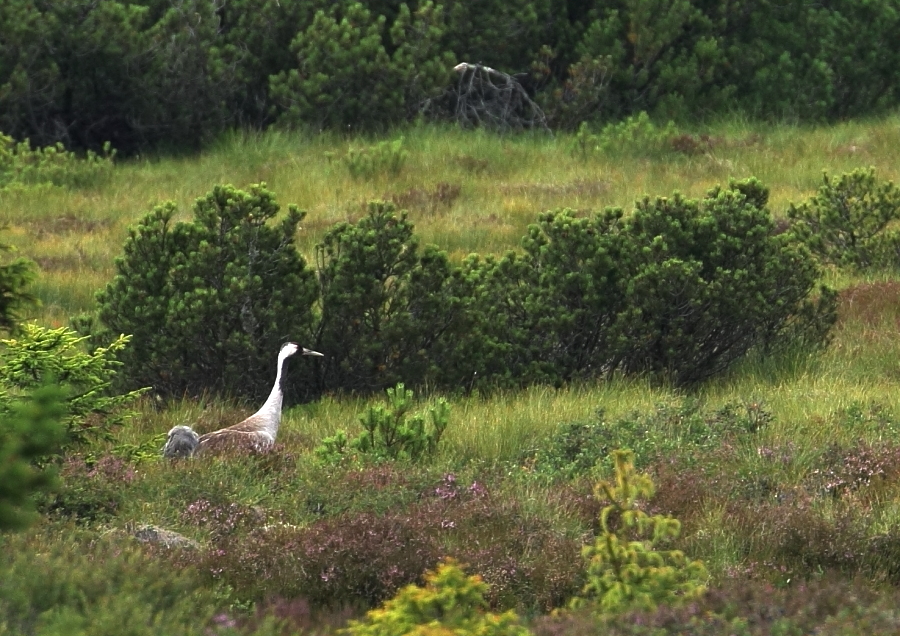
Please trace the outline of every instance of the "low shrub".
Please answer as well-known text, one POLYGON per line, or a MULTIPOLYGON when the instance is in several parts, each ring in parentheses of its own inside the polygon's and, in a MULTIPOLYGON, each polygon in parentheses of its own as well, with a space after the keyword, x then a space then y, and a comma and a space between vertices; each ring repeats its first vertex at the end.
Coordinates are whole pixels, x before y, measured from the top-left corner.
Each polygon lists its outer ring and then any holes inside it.
POLYGON ((686 398, 671 404, 659 404, 651 414, 634 413, 612 420, 608 419, 602 409, 597 412, 595 419, 585 422, 572 422, 560 424, 554 434, 530 459, 530 465, 537 474, 568 480, 589 473, 601 463, 607 469, 613 469, 611 453, 616 448, 629 448, 634 454, 635 465, 644 467, 663 459, 677 461, 682 465, 690 464, 697 456, 715 448, 727 440, 735 439, 754 433, 768 425, 772 417, 760 402, 730 403, 716 409, 706 409, 696 400, 686 398))
POLYGON ((57 387, 45 386, 35 390, 15 403, 0 419, 0 531, 24 528, 36 519, 36 494, 54 489, 58 485, 55 467, 49 466, 39 467, 38 462, 59 451, 65 439, 65 427, 62 421, 65 411, 64 402, 65 393, 57 387))
POLYGON ((596 147, 599 152, 609 155, 626 154, 645 154, 668 151, 670 145, 670 140, 677 135, 677 129, 674 122, 670 121, 663 127, 654 124, 646 112, 641 112, 636 115, 630 116, 619 122, 606 124, 597 135, 597 143, 596 147))
POLYGON ((604 155, 639 155, 669 152, 672 148, 672 140, 678 135, 674 122, 669 121, 666 126, 660 127, 653 123, 645 111, 621 121, 607 124, 597 133, 592 133, 588 122, 582 121, 570 144, 572 154, 583 160, 597 153, 604 155))
POLYGON ((526 506, 506 493, 490 492, 480 481, 464 482, 451 473, 430 481, 414 493, 401 475, 383 466, 348 471, 332 485, 333 498, 341 499, 341 491, 351 488, 364 489, 366 496, 354 504, 326 503, 319 511, 307 511, 304 526, 269 519, 267 526, 257 521, 253 530, 241 525, 233 505, 218 506, 222 519, 217 521, 212 507, 204 510, 202 527, 208 530, 222 526, 214 544, 189 560, 211 579, 228 585, 244 600, 260 601, 266 598, 305 598, 314 612, 350 607, 368 609, 394 595, 402 586, 421 582, 423 573, 447 555, 469 564, 491 586, 485 597, 492 608, 546 611, 561 605, 579 589, 583 581, 583 569, 576 558, 582 541, 556 528, 547 519, 528 511, 526 506))
POLYGON ((403 6, 393 13, 396 17, 389 26, 385 15, 380 15, 361 3, 353 2, 334 10, 317 10, 313 18, 297 32, 290 46, 294 61, 285 69, 269 77, 269 97, 281 111, 280 122, 287 125, 320 128, 377 130, 415 115, 426 100, 440 92, 449 81, 455 61, 452 53, 442 50, 441 43, 445 31, 444 6, 426 1, 412 10, 403 6))
POLYGON ((304 483, 304 512, 312 518, 362 512, 384 513, 392 509, 403 508, 419 500, 424 492, 429 492, 441 472, 427 464, 415 464, 388 462, 378 463, 363 463, 349 462, 337 464, 324 464, 316 462, 313 469, 298 476, 304 483))
POLYGON ((461 272, 473 291, 469 314, 477 317, 477 330, 462 338, 481 383, 567 382, 575 378, 616 374, 649 374, 677 385, 693 385, 723 372, 752 350, 770 354, 788 348, 812 352, 827 342, 836 317, 836 294, 825 287, 816 291, 820 271, 806 248, 789 233, 774 234, 774 223, 767 207, 768 190, 753 178, 710 190, 701 201, 679 196, 641 200, 627 217, 621 209, 610 209, 590 218, 569 209, 542 213, 523 241, 524 254, 510 252, 500 258, 468 259, 461 272))
POLYGON ((350 147, 346 155, 341 158, 351 177, 355 179, 370 180, 382 175, 395 176, 400 173, 408 157, 408 152, 403 149, 403 136, 393 141, 383 141, 368 147, 350 147))
POLYGON ((424 506, 440 522, 441 534, 447 553, 470 566, 471 571, 479 574, 490 587, 485 596, 492 608, 515 609, 524 613, 547 612, 561 606, 579 590, 584 582, 584 569, 578 560, 581 538, 567 535, 556 528, 545 518, 528 511, 525 505, 514 497, 488 489, 475 481, 470 487, 458 488, 456 496, 447 497, 447 490, 424 506))
POLYGON ((528 636, 530 632, 520 623, 518 618, 511 610, 499 615, 488 612, 484 597, 487 587, 478 576, 466 576, 462 568, 451 558, 441 563, 435 571, 425 574, 425 587, 407 586, 381 608, 369 611, 365 621, 353 621, 344 632, 348 636, 401 636, 420 633, 475 634, 482 636, 528 636))
POLYGON ((112 430, 126 421, 132 414, 127 409, 146 389, 118 393, 110 389, 122 365, 119 359, 132 339, 128 336, 118 336, 107 347, 97 347, 91 352, 85 352, 81 345, 88 337, 80 337, 71 329, 64 327, 52 329, 28 323, 21 327, 21 336, 0 341, 5 347, 0 357, 0 413, 7 411, 16 395, 32 390, 47 382, 57 382, 69 388, 71 393, 64 403, 65 407, 63 418, 67 433, 62 448, 70 448, 103 439, 110 439, 112 430))
POLYGON ((359 222, 335 224, 316 247, 317 276, 306 266, 293 244, 302 213, 293 208, 277 229, 266 224, 279 211, 272 195, 261 184, 245 192, 221 185, 196 203, 194 223, 174 222, 175 204, 156 207, 133 231, 117 264, 118 274, 99 295, 99 325, 86 318, 78 324, 100 342, 118 333, 132 333, 132 346, 123 352, 122 383, 130 387, 151 385, 163 396, 219 391, 243 397, 268 391, 272 354, 285 339, 308 340, 327 356, 290 374, 286 389, 289 397, 311 398, 326 391, 378 391, 394 385, 448 387, 460 391, 539 382, 559 384, 582 378, 644 374, 681 386, 694 385, 723 372, 752 351, 766 356, 785 349, 809 354, 826 344, 836 317, 836 296, 829 288, 815 289, 821 270, 792 232, 777 233, 767 206, 768 190, 753 178, 712 189, 699 201, 680 196, 641 200, 629 216, 616 207, 589 218, 571 209, 542 213, 523 239, 523 251, 482 258, 472 255, 459 267, 434 245, 421 249, 406 214, 387 201, 371 201, 359 222))
POLYGON ((201 528, 207 531, 211 537, 217 539, 223 536, 233 534, 239 530, 252 529, 253 525, 258 525, 263 521, 264 513, 260 510, 234 502, 226 504, 216 504, 204 498, 189 503, 182 513, 182 521, 186 524, 201 528))
POLYGON ((738 636, 781 636, 787 634, 818 634, 830 636, 844 636, 864 632, 876 636, 885 636, 896 633, 900 626, 899 598, 896 590, 875 590, 866 581, 825 576, 779 588, 767 582, 731 579, 710 590, 701 598, 678 607, 662 606, 653 610, 601 616, 582 610, 538 618, 530 625, 535 636, 592 636, 599 633, 615 636, 658 636, 688 634, 699 636, 718 636, 723 633, 738 636))
POLYGON ((329 230, 316 250, 322 308, 315 347, 328 355, 321 360, 322 382, 327 389, 349 391, 379 391, 403 381, 407 386, 448 385, 460 373, 472 374, 468 366, 461 368, 460 342, 469 331, 474 318, 466 310, 466 291, 446 253, 430 245, 421 250, 406 212, 398 212, 393 203, 373 201, 368 204, 367 215, 355 223, 339 223, 329 230))
MULTIPOLYGON (((215 391, 261 400, 271 388, 277 351, 285 341, 312 342, 312 306, 317 296, 315 277, 295 247, 295 235, 304 214, 293 205, 275 227, 268 225, 281 209, 263 183, 244 190, 221 184, 193 204, 194 221, 175 221, 177 206, 171 202, 155 207, 128 233, 123 256, 116 259, 116 275, 98 295, 99 321, 81 320, 80 329, 91 333, 95 341, 106 341, 119 333, 133 334, 132 346, 123 353, 118 383, 129 388, 151 386, 157 394, 167 397, 215 391)), ((314 388, 312 365, 298 364, 287 377, 285 393, 297 398, 295 387, 304 387, 300 397, 309 397, 314 388)))
POLYGON ((666 543, 678 537, 682 526, 677 519, 660 515, 650 515, 638 507, 638 501, 653 496, 654 486, 649 476, 635 473, 632 452, 618 450, 613 452, 615 467, 614 483, 602 480, 596 487, 597 497, 610 502, 600 513, 601 531, 593 545, 584 546, 583 555, 587 560, 587 581, 581 593, 572 603, 574 607, 589 605, 599 613, 621 613, 633 609, 654 610, 661 605, 679 605, 704 595, 707 576, 706 567, 699 561, 688 562, 682 551, 662 548, 666 543))
POLYGON ((61 486, 57 492, 43 500, 42 509, 53 517, 61 517, 87 524, 99 522, 107 522, 118 514, 125 501, 127 487, 137 479, 137 472, 132 464, 118 457, 107 455, 97 459, 78 455, 69 455, 63 460, 60 470, 61 486))
POLYGON ((430 518, 402 511, 392 511, 385 513, 348 513, 316 521, 304 528, 281 523, 260 527, 250 533, 224 536, 199 557, 198 568, 211 579, 220 580, 239 592, 243 599, 258 601, 274 595, 286 598, 303 597, 315 608, 371 607, 393 596, 402 586, 421 581, 422 574, 438 562, 440 551, 430 518))
POLYGON ((826 263, 863 270, 871 268, 897 268, 900 261, 897 257, 900 252, 900 238, 889 228, 889 224, 900 217, 900 190, 891 182, 878 182, 874 168, 860 169, 833 178, 823 175, 823 182, 813 197, 799 205, 791 205, 787 213, 797 232, 815 254, 826 263))
POLYGON ((413 406, 413 392, 400 383, 396 387, 387 389, 387 407, 380 405, 370 407, 359 419, 363 429, 357 438, 348 441, 345 431, 339 431, 333 436, 324 439, 315 452, 321 458, 329 462, 338 461, 350 454, 356 454, 378 460, 404 460, 416 462, 433 456, 449 420, 449 403, 441 397, 434 406, 428 409, 428 424, 424 413, 409 413, 413 406))
POLYGON ((807 579, 823 571, 841 572, 844 576, 858 574, 868 570, 869 558, 869 543, 865 513, 859 507, 845 503, 824 501, 800 489, 783 489, 776 486, 772 492, 756 500, 738 499, 726 504, 723 519, 723 530, 735 538, 744 553, 754 556, 743 565, 745 575, 783 584, 792 581, 807 579))
MULTIPOLYGON (((10 262, 0 265, 0 329, 9 332, 16 330, 26 311, 38 304, 36 297, 32 294, 28 288, 36 279, 37 269, 35 262, 25 258, 18 258, 10 262)), ((0 253, 14 251, 13 247, 0 243, 0 253)))
POLYGON ((11 137, 0 133, 0 190, 45 185, 76 187, 94 186, 110 176, 112 172, 114 158, 116 153, 107 141, 101 155, 89 150, 82 159, 66 150, 62 143, 32 149, 28 140, 17 142, 11 137))
POLYGON ((429 214, 436 214, 440 211, 449 211, 462 193, 462 185, 445 182, 439 182, 431 189, 414 187, 404 192, 386 195, 384 198, 394 203, 401 210, 407 209, 419 211, 429 214))
POLYGON ((0 539, 0 632, 8 634, 87 634, 102 636, 169 634, 181 636, 202 636, 212 624, 218 608, 218 600, 213 592, 205 588, 196 573, 172 567, 166 560, 148 557, 130 540, 113 533, 100 537, 68 527, 54 532, 0 539))

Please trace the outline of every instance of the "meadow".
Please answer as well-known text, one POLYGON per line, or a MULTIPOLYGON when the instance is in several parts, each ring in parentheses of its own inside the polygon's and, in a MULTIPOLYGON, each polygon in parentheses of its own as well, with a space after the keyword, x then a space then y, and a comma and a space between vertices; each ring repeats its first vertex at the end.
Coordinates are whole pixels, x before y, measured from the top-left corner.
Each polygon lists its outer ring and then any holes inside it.
MULTIPOLYGON (((894 633, 900 624, 895 586, 900 585, 900 343, 900 282, 889 273, 862 274, 827 268, 825 282, 840 291, 839 317, 830 346, 816 356, 749 357, 725 374, 687 393, 641 377, 568 385, 450 396, 450 421, 435 457, 424 463, 321 462, 313 450, 337 431, 359 432, 358 416, 383 397, 334 395, 287 409, 276 452, 262 457, 209 459, 170 464, 154 457, 167 429, 187 421, 203 432, 236 421, 257 407, 207 395, 164 404, 146 398, 114 437, 64 461, 62 490, 45 502, 43 520, 31 530, 1 538, 8 593, 18 590, 0 618, 0 635, 7 633, 116 633, 115 607, 141 625, 167 626, 167 633, 291 633, 292 629, 325 632, 389 597, 444 555, 455 555, 492 587, 487 597, 494 609, 516 609, 537 633, 596 633, 597 621, 581 615, 552 619, 541 617, 579 593, 585 581, 580 546, 592 542, 601 505, 591 492, 594 482, 612 473, 606 453, 619 446, 631 446, 658 488, 645 509, 679 518, 684 526, 675 546, 707 565, 712 601, 671 621, 687 623, 711 607, 730 620, 744 619, 743 633, 844 633, 864 617, 874 633, 894 633), (135 548, 128 536, 145 523, 181 533, 201 547, 170 552, 158 546, 135 548), (51 594, 40 585, 70 568, 51 594), (110 585, 143 575, 147 586, 110 585)), ((390 199, 408 211, 422 243, 435 243, 458 262, 470 253, 493 254, 514 250, 539 211, 567 207, 584 212, 616 206, 629 210, 636 199, 680 192, 693 198, 728 180, 755 176, 771 189, 770 208, 776 218, 815 193, 823 178, 871 166, 880 180, 900 181, 900 116, 806 127, 732 120, 683 131, 662 146, 623 142, 614 148, 580 150, 574 135, 500 135, 421 125, 399 131, 407 157, 401 171, 354 179, 341 157, 381 140, 283 132, 231 132, 198 156, 139 157, 118 162, 109 176, 93 187, 0 190, 2 238, 40 266, 34 290, 42 305, 30 319, 45 326, 66 326, 71 316, 92 310, 94 294, 112 278, 127 230, 158 202, 174 200, 187 220, 192 202, 218 184, 267 183, 284 209, 291 202, 308 212, 297 241, 309 263, 317 243, 334 222, 359 220, 369 199, 390 199)), ((418 397, 425 406, 442 396, 427 393, 418 397)), ((652 612, 647 626, 665 622, 652 612)))

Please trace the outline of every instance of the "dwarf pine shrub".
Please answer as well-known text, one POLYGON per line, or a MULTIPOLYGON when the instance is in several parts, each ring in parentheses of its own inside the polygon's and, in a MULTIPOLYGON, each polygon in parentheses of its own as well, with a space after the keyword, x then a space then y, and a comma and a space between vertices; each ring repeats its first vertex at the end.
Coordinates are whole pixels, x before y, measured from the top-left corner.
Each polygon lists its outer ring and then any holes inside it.
POLYGON ((482 380, 501 382, 564 382, 579 377, 643 373, 662 376, 679 385, 695 384, 721 372, 752 350, 774 351, 792 345, 810 350, 823 345, 836 318, 834 292, 816 288, 820 270, 806 248, 789 234, 776 234, 767 206, 768 192, 755 178, 712 189, 699 201, 678 195, 639 200, 630 216, 616 207, 588 217, 567 209, 543 212, 523 240, 523 254, 511 252, 499 258, 470 259, 464 263, 461 276, 471 286, 470 314, 478 328, 461 337, 470 361, 482 380))
POLYGON ((323 383, 330 389, 378 391, 401 382, 412 385, 438 380, 457 371, 456 356, 462 335, 468 332, 473 317, 465 310, 465 292, 446 253, 433 246, 420 248, 407 215, 390 202, 373 201, 368 204, 366 215, 355 224, 339 223, 329 230, 316 249, 322 307, 316 345, 327 357, 322 360, 323 383))
POLYGON ((383 141, 371 146, 358 148, 351 146, 346 155, 342 159, 342 163, 346 166, 350 176, 356 179, 370 180, 380 175, 388 175, 395 176, 401 172, 409 153, 403 149, 403 136, 393 141, 383 141))
POLYGON ((660 403, 649 413, 629 413, 615 419, 608 418, 603 409, 599 409, 591 420, 560 423, 551 437, 530 457, 535 474, 553 479, 571 479, 580 475, 589 474, 598 467, 614 468, 611 452, 617 448, 630 448, 635 466, 642 467, 664 458, 669 461, 690 460, 717 447, 727 439, 744 438, 767 426, 773 417, 759 402, 729 403, 715 410, 704 408, 696 399, 686 398, 674 403, 660 403))
POLYGON ((653 496, 654 484, 648 475, 635 473, 632 451, 618 450, 613 453, 615 465, 614 482, 602 481, 596 486, 596 496, 610 502, 600 513, 601 532, 593 544, 584 547, 583 554, 587 561, 587 582, 580 597, 573 600, 574 607, 590 602, 601 613, 616 613, 634 609, 652 610, 661 605, 674 605, 703 595, 707 576, 705 566, 699 561, 688 562, 681 551, 662 547, 665 543, 678 537, 681 525, 677 519, 660 515, 650 515, 639 507, 638 501, 653 496))
POLYGON ((209 627, 222 599, 204 587, 196 573, 173 566, 171 553, 165 558, 154 558, 137 548, 133 540, 112 532, 101 536, 70 527, 54 535, 50 531, 12 537, 0 552, 0 629, 5 634, 59 634, 109 636, 125 634, 144 636, 161 633, 188 636, 212 633, 209 627))
POLYGON ((677 129, 672 121, 662 127, 655 125, 645 111, 622 121, 605 125, 598 133, 592 133, 588 122, 582 121, 570 144, 570 152, 579 159, 584 160, 596 153, 611 155, 649 154, 662 152, 670 146, 670 140, 677 135, 677 129))
POLYGON ((442 6, 431 2, 422 2, 414 12, 401 6, 396 19, 388 30, 386 15, 378 15, 362 4, 354 2, 344 5, 338 10, 318 10, 311 23, 297 34, 290 47, 295 56, 295 64, 270 78, 270 96, 282 111, 280 121, 289 125, 311 125, 315 128, 348 128, 377 129, 415 114, 424 100, 440 91, 449 81, 455 61, 452 53, 441 50, 440 43, 445 31, 442 6))
POLYGON ((798 206, 792 204, 788 210, 788 217, 793 220, 794 228, 814 253, 826 263, 862 269, 877 267, 897 268, 900 263, 900 236, 888 226, 900 217, 900 190, 891 181, 881 182, 876 179, 874 168, 860 169, 833 178, 823 175, 823 182, 813 197, 798 206))
MULTIPOLYGON (((221 184, 193 204, 194 221, 174 221, 178 209, 172 201, 155 207, 129 233, 122 256, 116 260, 117 275, 98 295, 100 325, 93 326, 95 339, 109 338, 113 334, 133 334, 132 346, 122 354, 121 381, 126 387, 151 386, 161 396, 178 396, 211 390, 258 399, 268 391, 274 378, 276 353, 285 341, 310 342, 312 338, 312 306, 317 296, 316 279, 295 246, 295 235, 304 213, 292 205, 277 225, 269 225, 281 209, 263 183, 244 190, 221 184)), ((299 365, 288 375, 288 382, 314 392, 310 366, 299 365)))
POLYGON ((605 125, 596 137, 596 150, 605 154, 627 154, 660 152, 669 146, 669 141, 678 133, 674 123, 670 121, 664 126, 656 126, 647 113, 642 111, 636 115, 628 117, 620 122, 605 125))
MULTIPOLYGON (((0 329, 7 331, 12 331, 16 329, 22 318, 25 311, 38 303, 34 295, 29 292, 27 288, 36 279, 36 265, 33 261, 23 258, 17 258, 11 262, 0 265, 0 329)), ((0 253, 11 251, 15 249, 5 244, 0 244, 0 253)))

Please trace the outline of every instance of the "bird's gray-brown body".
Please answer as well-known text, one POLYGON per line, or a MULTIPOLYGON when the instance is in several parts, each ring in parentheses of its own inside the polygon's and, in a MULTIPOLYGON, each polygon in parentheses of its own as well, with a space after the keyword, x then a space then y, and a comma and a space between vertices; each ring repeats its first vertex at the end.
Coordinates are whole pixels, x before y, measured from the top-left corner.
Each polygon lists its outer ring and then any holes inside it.
POLYGON ((274 445, 280 424, 283 399, 284 362, 289 357, 299 352, 301 355, 322 356, 323 354, 301 347, 293 343, 286 343, 279 351, 275 383, 265 403, 257 412, 237 424, 198 436, 189 426, 177 426, 169 431, 168 439, 163 449, 163 456, 168 458, 183 457, 215 450, 233 450, 264 451, 269 449, 274 445), (185 452, 189 446, 191 452, 185 452))

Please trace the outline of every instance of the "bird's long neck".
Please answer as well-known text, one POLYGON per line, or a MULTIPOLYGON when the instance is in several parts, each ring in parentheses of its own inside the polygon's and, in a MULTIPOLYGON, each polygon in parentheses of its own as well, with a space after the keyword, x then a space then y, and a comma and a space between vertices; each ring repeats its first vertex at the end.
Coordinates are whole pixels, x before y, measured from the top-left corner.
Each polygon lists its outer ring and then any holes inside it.
POLYGON ((283 397, 283 392, 282 388, 284 364, 287 357, 280 355, 278 359, 276 376, 274 384, 270 393, 266 401, 260 409, 251 417, 256 418, 258 417, 264 421, 267 432, 274 438, 280 425, 283 397))

